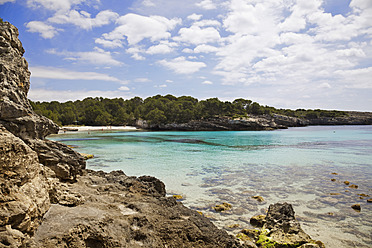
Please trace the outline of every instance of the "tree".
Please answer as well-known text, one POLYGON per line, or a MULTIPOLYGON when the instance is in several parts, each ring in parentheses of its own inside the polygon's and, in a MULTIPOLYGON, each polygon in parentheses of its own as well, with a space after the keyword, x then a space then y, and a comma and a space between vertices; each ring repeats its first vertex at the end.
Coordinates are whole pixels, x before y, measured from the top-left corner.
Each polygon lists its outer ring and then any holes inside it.
POLYGON ((167 120, 165 115, 164 112, 158 109, 153 109, 146 115, 146 119, 150 125, 151 124, 157 125, 159 124, 166 123, 166 119, 167 120))

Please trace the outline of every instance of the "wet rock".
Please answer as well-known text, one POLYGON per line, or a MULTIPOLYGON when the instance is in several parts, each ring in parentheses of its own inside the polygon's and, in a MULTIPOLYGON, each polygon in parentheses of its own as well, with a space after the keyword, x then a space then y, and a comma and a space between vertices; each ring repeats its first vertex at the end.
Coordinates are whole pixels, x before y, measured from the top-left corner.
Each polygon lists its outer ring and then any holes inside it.
POLYGON ((258 216, 253 216, 250 220, 250 224, 255 227, 263 227, 264 223, 265 225, 265 220, 266 216, 264 215, 256 215, 258 216))
POLYGON ((241 233, 245 234, 247 236, 252 240, 258 240, 259 236, 261 231, 254 229, 245 229, 241 230, 241 233))
POLYGON ((357 195, 360 195, 358 196, 365 197, 369 197, 369 195, 362 193, 357 195))
POLYGON ((372 203, 372 198, 368 199, 367 200, 368 203, 372 203))
MULTIPOLYGON (((86 160, 94 158, 94 156, 95 155, 91 154, 80 153, 81 157, 82 155, 85 160, 86 160)), ((73 148, 73 147, 68 146, 68 147, 73 148)))
POLYGON ((228 225, 227 228, 232 229, 240 228, 240 224, 230 224, 232 225, 228 225))
POLYGON ((260 196, 256 195, 258 196, 253 196, 251 197, 259 202, 263 202, 264 200, 265 199, 261 196, 260 196))
POLYGON ((214 207, 212 208, 217 212, 222 212, 226 211, 231 210, 232 206, 231 204, 224 202, 224 203, 217 205, 214 207))
MULTIPOLYGON (((267 233, 263 233, 260 235, 261 243, 263 244, 269 240, 270 242, 279 244, 278 246, 286 244, 289 246, 299 246, 303 244, 310 243, 312 240, 309 235, 304 232, 300 226, 299 222, 295 218, 295 213, 291 204, 285 203, 278 203, 270 206, 264 223, 263 229, 267 229, 270 231, 267 233)), ((256 242, 259 243, 260 240, 256 242)))
POLYGON ((183 200, 184 199, 182 195, 179 195, 175 194, 177 195, 173 195, 171 196, 177 200, 183 200))
POLYGON ((344 181, 345 186, 346 185, 349 185, 351 183, 348 181, 344 181))
POLYGON ((361 210, 361 208, 360 204, 355 204, 351 206, 351 208, 358 212, 362 211, 361 210))
POLYGON ((349 186, 349 188, 358 189, 358 185, 353 184, 349 186))

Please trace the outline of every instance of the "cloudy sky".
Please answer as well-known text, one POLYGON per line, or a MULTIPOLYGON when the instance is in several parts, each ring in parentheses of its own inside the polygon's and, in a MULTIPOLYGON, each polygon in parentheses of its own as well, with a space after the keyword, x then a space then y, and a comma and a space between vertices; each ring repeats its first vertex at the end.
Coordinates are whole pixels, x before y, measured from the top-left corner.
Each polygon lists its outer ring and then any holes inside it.
POLYGON ((116 97, 130 98, 135 96, 146 97, 158 94, 188 95, 201 99, 217 97, 221 100, 244 98, 279 108, 313 108, 372 111, 372 0, 76 0, 0 0, 0 17, 18 27, 21 40, 26 50, 25 56, 32 74, 29 98, 35 101, 63 101, 81 99, 89 96, 116 97))

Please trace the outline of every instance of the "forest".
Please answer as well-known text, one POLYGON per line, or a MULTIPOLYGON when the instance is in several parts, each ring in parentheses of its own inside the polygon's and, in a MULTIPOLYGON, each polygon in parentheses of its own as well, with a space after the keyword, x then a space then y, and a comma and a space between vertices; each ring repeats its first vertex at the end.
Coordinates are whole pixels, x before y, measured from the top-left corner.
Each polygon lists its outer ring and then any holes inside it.
POLYGON ((285 109, 277 109, 273 107, 263 106, 256 102, 250 100, 239 98, 232 102, 226 101, 221 101, 217 98, 211 98, 204 100, 199 100, 190 96, 184 96, 178 97, 171 95, 157 95, 144 99, 137 97, 129 99, 117 98, 111 99, 99 97, 93 98, 90 97, 83 100, 70 101, 61 103, 56 101, 48 102, 30 102, 35 112, 52 120, 60 126, 73 125, 105 126, 134 125, 137 120, 145 120, 150 124, 186 123, 192 120, 197 120, 222 117, 235 118, 241 118, 248 117, 252 115, 267 115, 278 114, 301 118, 310 119, 325 117, 334 117, 347 115, 345 112, 332 110, 311 110, 299 109, 295 110, 285 109))

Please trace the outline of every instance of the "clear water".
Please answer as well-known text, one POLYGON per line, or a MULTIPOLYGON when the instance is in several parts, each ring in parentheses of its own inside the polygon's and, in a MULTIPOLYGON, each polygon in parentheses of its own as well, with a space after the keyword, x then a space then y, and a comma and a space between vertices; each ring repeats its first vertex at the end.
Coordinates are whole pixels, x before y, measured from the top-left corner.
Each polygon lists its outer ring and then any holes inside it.
POLYGON ((94 154, 95 158, 87 161, 87 168, 106 171, 123 170, 128 176, 152 175, 165 182, 168 194, 181 194, 185 205, 202 212, 218 226, 234 234, 243 228, 250 228, 249 220, 253 215, 264 214, 270 204, 277 202, 288 202, 294 205, 297 217, 303 228, 312 238, 321 240, 329 247, 372 247, 372 203, 367 203, 367 199, 372 198, 372 126, 315 126, 272 131, 164 132, 104 132, 100 131, 63 134, 49 138, 75 147, 78 152, 94 154), (233 210, 223 213, 216 213, 211 207, 227 201, 233 206, 233 210), (354 204, 361 204, 361 212, 357 212, 350 207, 354 204), (266 200, 260 203, 251 197, 257 195, 261 196, 266 200), (349 188, 343 181, 358 185, 358 189, 349 188), (232 224, 240 224, 238 228, 228 228, 232 224), (357 194, 370 195, 363 197, 357 194))

